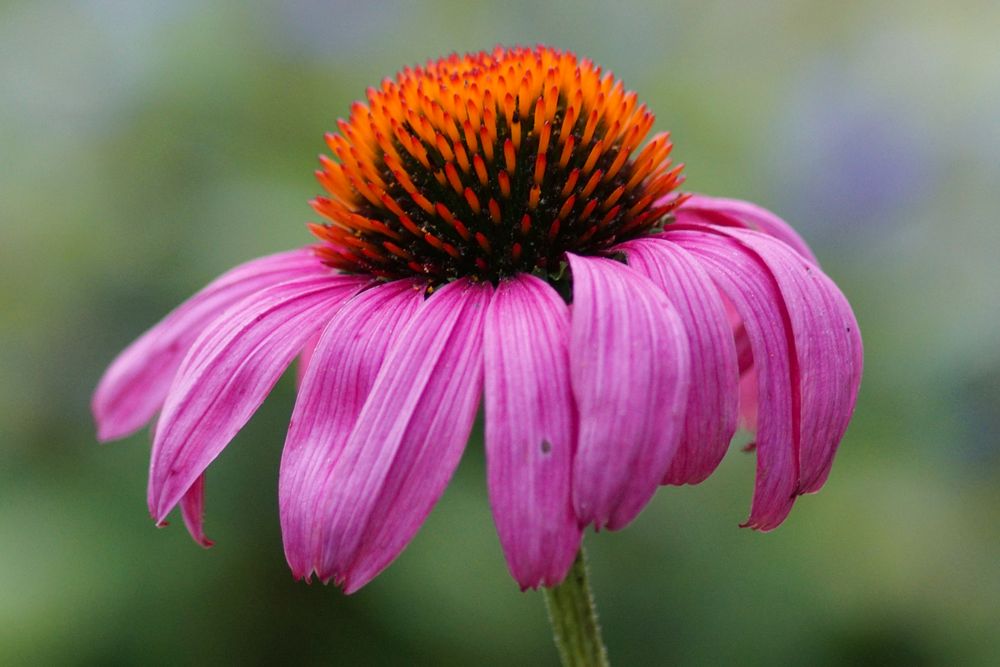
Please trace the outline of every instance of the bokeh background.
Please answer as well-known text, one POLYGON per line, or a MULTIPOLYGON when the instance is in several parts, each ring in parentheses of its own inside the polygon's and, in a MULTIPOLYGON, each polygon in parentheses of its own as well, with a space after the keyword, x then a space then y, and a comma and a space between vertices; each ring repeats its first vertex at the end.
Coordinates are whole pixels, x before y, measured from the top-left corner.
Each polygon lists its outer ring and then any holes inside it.
POLYGON ((118 350, 209 279, 242 260, 307 242, 308 199, 319 191, 311 176, 324 133, 368 87, 402 67, 447 53, 537 41, 575 50, 611 68, 657 112, 657 130, 671 129, 692 190, 751 199, 770 207, 797 226, 854 305, 866 342, 866 374, 854 420, 824 492, 801 500, 784 526, 769 535, 740 529, 752 491, 753 459, 735 446, 717 474, 697 488, 664 488, 636 522, 620 533, 587 536, 594 582, 611 655, 618 665, 1000 665, 1000 455, 996 446, 1000 422, 1000 57, 997 2, 653 1, 646 3, 509 1, 204 3, 191 0, 38 2, 4 3, 0 9, 0 664, 280 664, 547 665, 556 662, 539 593, 521 593, 507 575, 487 507, 481 439, 477 433, 451 487, 417 538, 392 567, 356 596, 293 581, 283 561, 276 507, 277 465, 294 393, 288 377, 209 473, 207 529, 218 545, 204 552, 178 526, 155 531, 144 508, 148 433, 103 447, 96 444, 87 405, 93 385, 118 350))

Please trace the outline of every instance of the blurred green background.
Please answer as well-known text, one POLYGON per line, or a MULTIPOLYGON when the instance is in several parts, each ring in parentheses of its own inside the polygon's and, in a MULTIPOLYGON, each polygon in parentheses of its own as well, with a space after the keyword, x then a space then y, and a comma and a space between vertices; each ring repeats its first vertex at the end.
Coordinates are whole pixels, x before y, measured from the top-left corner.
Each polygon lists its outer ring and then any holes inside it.
POLYGON ((217 547, 199 550, 179 525, 155 531, 144 508, 148 434, 100 448, 95 441, 87 402, 101 371, 122 347, 208 280, 242 260, 307 243, 308 199, 319 191, 311 175, 323 135, 366 89, 403 66, 456 51, 539 41, 579 52, 611 69, 657 113, 657 130, 671 129, 692 190, 751 199, 780 213, 801 231, 855 307, 866 342, 866 374, 855 418, 824 492, 802 499, 781 529, 765 535, 736 528, 749 508, 754 460, 735 447, 718 472, 698 488, 664 488, 636 522, 621 533, 588 535, 592 572, 611 656, 618 665, 956 665, 1000 665, 1000 453, 1000 266, 1000 50, 996 46, 997 2, 569 2, 353 2, 211 3, 176 1, 143 2, 7 2, 0 15, 0 664, 555 664, 540 593, 520 593, 505 569, 488 510, 478 434, 446 495, 414 542, 392 567, 356 596, 294 582, 283 561, 276 507, 277 465, 295 389, 288 377, 209 473, 207 528, 217 547))

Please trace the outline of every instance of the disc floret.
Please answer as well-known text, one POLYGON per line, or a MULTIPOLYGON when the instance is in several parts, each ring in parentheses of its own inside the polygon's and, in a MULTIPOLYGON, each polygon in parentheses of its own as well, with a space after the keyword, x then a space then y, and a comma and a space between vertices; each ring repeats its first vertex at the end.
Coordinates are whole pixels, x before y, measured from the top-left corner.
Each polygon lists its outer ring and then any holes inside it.
POLYGON ((644 234, 662 223, 683 197, 665 197, 682 182, 681 165, 673 166, 669 157, 672 146, 668 133, 657 134, 637 153, 653 125, 654 115, 611 74, 571 53, 540 46, 452 56, 406 70, 367 91, 367 103, 355 102, 348 120, 338 120, 338 132, 325 135, 334 157, 322 156, 317 178, 328 194, 310 202, 326 222, 310 226, 322 243, 316 249, 325 263, 340 270, 392 279, 418 275, 440 283, 463 276, 492 281, 526 271, 546 276, 557 270, 565 253, 602 254, 614 244, 644 234))

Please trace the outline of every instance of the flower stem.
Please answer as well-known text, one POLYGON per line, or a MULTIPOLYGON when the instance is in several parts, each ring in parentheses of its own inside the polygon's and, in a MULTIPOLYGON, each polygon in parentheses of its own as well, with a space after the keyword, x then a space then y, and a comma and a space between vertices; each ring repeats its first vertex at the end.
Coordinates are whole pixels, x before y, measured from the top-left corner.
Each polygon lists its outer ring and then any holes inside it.
POLYGON ((582 545, 564 582, 552 588, 544 588, 545 598, 554 637, 564 667, 607 667, 609 663, 602 639, 595 606, 588 579, 584 550, 582 545))

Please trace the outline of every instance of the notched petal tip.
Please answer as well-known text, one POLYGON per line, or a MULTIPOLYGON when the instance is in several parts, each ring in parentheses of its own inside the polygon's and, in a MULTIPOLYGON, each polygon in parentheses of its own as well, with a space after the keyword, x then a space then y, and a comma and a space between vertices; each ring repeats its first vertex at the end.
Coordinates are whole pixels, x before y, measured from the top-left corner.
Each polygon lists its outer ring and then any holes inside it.
POLYGON ((200 546, 205 549, 209 549, 214 546, 215 542, 204 535, 199 538, 193 538, 196 543, 200 546))
POLYGON ((775 530, 783 524, 790 514, 798 497, 804 495, 796 491, 792 494, 782 503, 778 501, 772 501, 766 508, 762 509, 756 506, 751 511, 751 515, 744 522, 739 524, 739 528, 748 528, 756 532, 767 533, 775 530))

